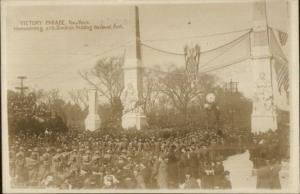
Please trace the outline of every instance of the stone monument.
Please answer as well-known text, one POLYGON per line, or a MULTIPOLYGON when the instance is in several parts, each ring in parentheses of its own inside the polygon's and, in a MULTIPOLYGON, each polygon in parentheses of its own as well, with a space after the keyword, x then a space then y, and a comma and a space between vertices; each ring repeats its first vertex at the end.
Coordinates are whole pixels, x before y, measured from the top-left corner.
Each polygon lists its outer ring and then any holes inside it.
POLYGON ((140 41, 139 20, 139 11, 137 6, 134 7, 134 10, 129 11, 134 14, 134 23, 135 29, 132 34, 134 39, 133 43, 127 46, 124 64, 124 90, 121 98, 124 109, 123 110, 122 123, 122 127, 125 129, 135 128, 135 129, 139 130, 143 128, 147 125, 146 118, 143 110, 141 106, 143 99, 143 72, 144 70, 142 62, 141 45, 140 41))
POLYGON ((253 2, 253 30, 251 34, 251 52, 252 58, 251 62, 253 73, 254 90, 253 93, 253 108, 251 118, 251 128, 253 133, 260 132, 264 132, 270 130, 277 130, 277 118, 276 109, 273 103, 273 92, 272 79, 271 56, 268 37, 268 30, 266 14, 266 3, 262 0, 257 1, 253 2))
POLYGON ((85 129, 90 131, 94 131, 99 128, 100 128, 101 124, 101 121, 99 116, 97 112, 98 105, 98 101, 97 90, 96 88, 90 88, 88 91, 88 101, 89 107, 88 114, 85 120, 85 129))

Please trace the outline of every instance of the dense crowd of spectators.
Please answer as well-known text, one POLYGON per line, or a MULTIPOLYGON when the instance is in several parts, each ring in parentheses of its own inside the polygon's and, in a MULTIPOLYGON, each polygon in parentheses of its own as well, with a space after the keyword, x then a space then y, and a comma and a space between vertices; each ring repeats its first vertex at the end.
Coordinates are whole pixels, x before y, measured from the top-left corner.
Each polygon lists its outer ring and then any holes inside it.
POLYGON ((282 151, 282 146, 280 143, 280 138, 278 133, 271 130, 267 132, 255 134, 252 139, 253 141, 252 145, 250 149, 250 159, 253 163, 253 166, 257 175, 257 182, 256 187, 261 188, 280 189, 281 187, 279 175, 279 172, 281 168, 281 161, 284 157, 284 153, 282 151))
POLYGON ((48 130, 39 135, 26 133, 21 133, 10 138, 10 173, 12 178, 11 183, 16 187, 30 186, 64 188, 118 188, 122 189, 145 188, 158 188, 162 189, 173 188, 180 188, 227 189, 232 187, 229 178, 229 172, 224 170, 223 161, 226 157, 241 151, 244 143, 243 137, 237 133, 210 129, 186 129, 188 130, 136 131, 126 131, 108 134, 97 132, 70 131, 65 133, 52 132, 48 130))

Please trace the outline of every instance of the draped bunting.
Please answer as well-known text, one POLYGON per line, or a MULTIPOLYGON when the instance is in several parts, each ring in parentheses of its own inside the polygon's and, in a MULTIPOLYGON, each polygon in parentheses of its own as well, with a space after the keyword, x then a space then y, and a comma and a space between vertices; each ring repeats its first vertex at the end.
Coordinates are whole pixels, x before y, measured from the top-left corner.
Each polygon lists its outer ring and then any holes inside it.
MULTIPOLYGON (((250 32, 252 31, 247 31, 247 32, 239 36, 233 40, 226 43, 216 48, 200 52, 199 72, 207 72, 212 71, 215 69, 219 69, 227 66, 250 58, 250 32)), ((185 67, 185 60, 183 52, 176 52, 163 50, 158 48, 154 48, 154 47, 147 44, 142 43, 142 56, 143 62, 146 68, 150 69, 156 66, 160 67, 160 69, 167 69, 170 65, 174 65, 180 67, 185 67)))

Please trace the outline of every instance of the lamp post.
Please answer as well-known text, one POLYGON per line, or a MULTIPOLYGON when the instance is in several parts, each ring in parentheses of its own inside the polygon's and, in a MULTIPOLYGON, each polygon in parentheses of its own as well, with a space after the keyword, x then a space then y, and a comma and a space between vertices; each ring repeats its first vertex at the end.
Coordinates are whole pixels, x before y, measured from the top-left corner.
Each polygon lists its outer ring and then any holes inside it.
POLYGON ((206 103, 204 105, 205 111, 206 109, 207 119, 207 129, 209 128, 210 114, 211 110, 213 110, 216 118, 216 128, 220 127, 219 126, 219 107, 216 103, 216 97, 214 93, 208 93, 206 96, 206 103))
POLYGON ((209 118, 210 104, 206 103, 205 102, 204 106, 206 113, 206 129, 210 128, 209 127, 209 118))
POLYGON ((234 104, 236 101, 236 95, 238 92, 238 82, 233 82, 231 79, 230 81, 225 83, 224 87, 225 91, 227 91, 229 94, 230 101, 229 102, 229 110, 231 123, 231 127, 233 130, 234 126, 234 119, 235 121, 234 115, 236 111, 234 104))

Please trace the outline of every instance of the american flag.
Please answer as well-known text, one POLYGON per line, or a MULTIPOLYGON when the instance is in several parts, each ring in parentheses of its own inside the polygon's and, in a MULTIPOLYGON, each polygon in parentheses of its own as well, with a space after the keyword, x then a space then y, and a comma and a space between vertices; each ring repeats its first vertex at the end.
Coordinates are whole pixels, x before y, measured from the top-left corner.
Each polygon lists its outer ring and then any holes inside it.
POLYGON ((286 91, 284 92, 288 92, 289 84, 289 73, 287 64, 283 63, 281 63, 277 60, 276 59, 274 65, 277 78, 278 88, 281 95, 282 89, 282 88, 286 91))
POLYGON ((283 32, 278 30, 278 34, 279 40, 281 45, 284 46, 286 43, 288 38, 288 34, 285 32, 283 32))

